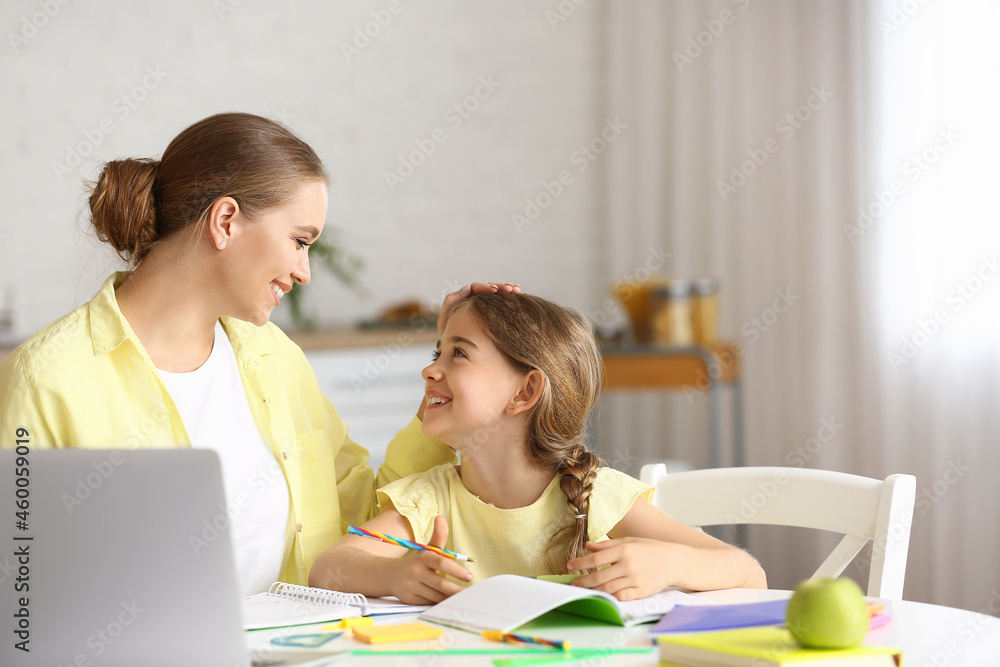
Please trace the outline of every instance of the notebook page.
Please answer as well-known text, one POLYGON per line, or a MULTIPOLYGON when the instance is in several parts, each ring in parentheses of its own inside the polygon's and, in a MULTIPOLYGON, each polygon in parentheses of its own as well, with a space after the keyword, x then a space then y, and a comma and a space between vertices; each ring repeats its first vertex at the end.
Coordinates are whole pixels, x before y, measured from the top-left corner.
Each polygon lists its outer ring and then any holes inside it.
POLYGON ((499 575, 485 579, 439 603, 421 615, 421 619, 479 633, 484 630, 499 630, 507 632, 544 613, 572 601, 588 598, 596 605, 603 605, 605 613, 620 619, 617 600, 606 593, 513 575, 499 575))
POLYGON ((361 616, 361 609, 353 606, 322 603, 286 597, 269 593, 259 593, 242 599, 241 604, 244 630, 250 630, 333 621, 348 617, 361 616))

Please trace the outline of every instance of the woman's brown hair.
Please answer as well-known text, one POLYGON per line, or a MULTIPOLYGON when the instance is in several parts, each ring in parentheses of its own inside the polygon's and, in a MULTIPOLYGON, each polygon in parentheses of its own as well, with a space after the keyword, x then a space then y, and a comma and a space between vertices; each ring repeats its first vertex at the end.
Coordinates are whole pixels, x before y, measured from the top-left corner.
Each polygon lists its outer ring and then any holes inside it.
POLYGON ((514 367, 526 373, 537 369, 545 378, 542 396, 529 414, 527 433, 527 453, 541 469, 561 475, 560 489, 567 498, 567 514, 550 540, 547 552, 547 564, 551 572, 563 572, 566 560, 586 553, 589 501, 600 458, 583 445, 588 416, 600 391, 601 358, 591 326, 581 314, 533 295, 505 293, 474 294, 459 304, 468 307, 474 320, 514 367))
POLYGON ((246 113, 223 113, 206 118, 188 127, 170 142, 161 159, 122 159, 106 163, 96 182, 91 184, 89 202, 92 221, 100 239, 111 244, 122 258, 134 265, 142 261, 157 242, 185 229, 198 230, 205 221, 214 202, 225 196, 233 197, 248 217, 286 202, 307 180, 330 182, 321 162, 311 147, 276 121, 246 113))

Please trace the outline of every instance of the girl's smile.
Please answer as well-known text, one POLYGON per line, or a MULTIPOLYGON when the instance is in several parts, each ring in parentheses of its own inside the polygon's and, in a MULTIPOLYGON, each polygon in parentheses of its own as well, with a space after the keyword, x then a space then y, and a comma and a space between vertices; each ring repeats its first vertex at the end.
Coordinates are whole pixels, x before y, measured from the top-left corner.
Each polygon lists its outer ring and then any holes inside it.
POLYGON ((518 392, 523 375, 517 371, 480 328, 467 308, 458 308, 451 315, 434 356, 434 360, 422 373, 425 380, 427 404, 423 424, 423 433, 441 440, 459 451, 469 442, 483 443, 488 435, 496 431, 511 400, 518 392))
POLYGON ((426 394, 427 398, 427 404, 426 409, 436 409, 450 403, 452 399, 434 390, 427 390, 426 394))

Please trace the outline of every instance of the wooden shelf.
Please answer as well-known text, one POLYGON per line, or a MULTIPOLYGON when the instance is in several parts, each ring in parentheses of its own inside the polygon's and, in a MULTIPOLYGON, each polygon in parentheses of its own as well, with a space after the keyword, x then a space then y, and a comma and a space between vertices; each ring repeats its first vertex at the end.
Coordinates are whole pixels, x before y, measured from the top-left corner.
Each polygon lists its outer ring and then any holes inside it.
POLYGON ((721 389, 728 385, 732 391, 731 414, 732 423, 731 444, 732 464, 738 466, 744 465, 741 366, 742 343, 735 341, 721 341, 716 344, 706 345, 677 346, 657 344, 606 345, 601 348, 604 362, 603 387, 604 392, 645 390, 660 391, 682 390, 707 393, 709 403, 709 432, 710 458, 712 467, 724 466, 721 389))
POLYGON ((738 381, 741 375, 740 343, 733 341, 704 346, 672 346, 652 344, 608 345, 601 347, 605 366, 604 388, 609 390, 622 389, 651 389, 656 390, 688 388, 706 390, 713 380, 727 383, 738 381))

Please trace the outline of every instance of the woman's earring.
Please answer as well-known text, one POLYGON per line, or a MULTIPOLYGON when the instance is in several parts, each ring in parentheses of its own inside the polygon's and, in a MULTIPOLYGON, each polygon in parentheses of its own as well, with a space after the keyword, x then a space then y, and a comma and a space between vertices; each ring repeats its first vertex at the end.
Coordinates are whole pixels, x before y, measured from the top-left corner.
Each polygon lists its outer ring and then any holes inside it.
POLYGON ((221 240, 219 244, 219 249, 221 249, 226 246, 226 242, 225 240, 221 240))

